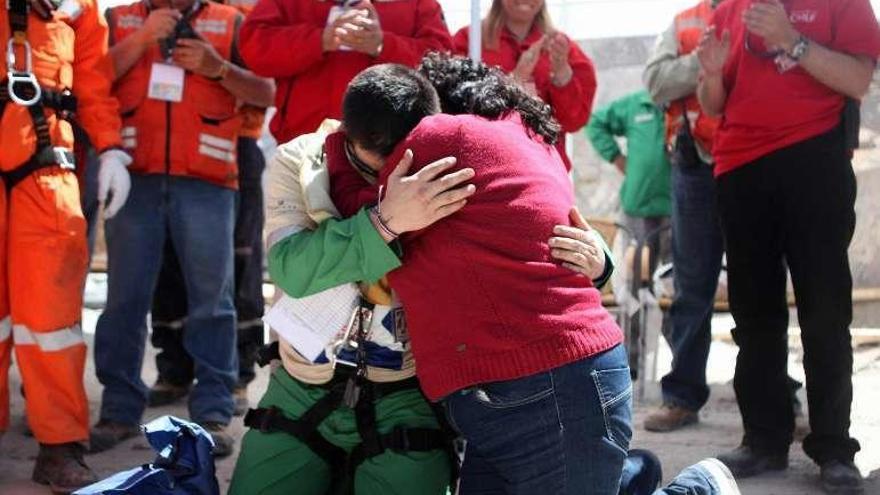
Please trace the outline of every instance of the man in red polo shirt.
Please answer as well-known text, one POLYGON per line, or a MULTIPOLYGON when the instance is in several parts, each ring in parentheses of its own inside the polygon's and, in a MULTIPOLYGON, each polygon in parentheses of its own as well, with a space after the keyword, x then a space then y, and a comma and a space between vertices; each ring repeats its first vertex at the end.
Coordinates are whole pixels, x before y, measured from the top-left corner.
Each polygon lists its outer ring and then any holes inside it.
POLYGON ((860 444, 848 435, 852 397, 851 298, 852 283, 847 252, 855 224, 854 205, 856 186, 850 158, 858 133, 856 101, 867 93, 880 49, 880 28, 868 0, 730 0, 719 6, 698 50, 702 71, 697 94, 706 113, 723 116, 714 144, 720 213, 727 245, 731 308, 737 326, 733 334, 740 348, 734 382, 745 431, 742 446, 720 458, 739 478, 786 467, 795 422, 787 388, 787 346, 786 265, 791 272, 802 332, 811 432, 803 442, 806 453, 820 465, 823 486, 832 493, 861 493, 862 479, 852 460, 860 444))
POLYGON ((314 132, 326 118, 340 119, 343 94, 348 84, 355 75, 371 65, 382 63, 396 63, 415 67, 427 51, 452 51, 452 42, 440 6, 436 0, 260 0, 243 24, 240 36, 241 55, 250 68, 259 75, 275 78, 277 87, 275 104, 278 110, 270 123, 270 130, 280 144, 303 134, 314 132))

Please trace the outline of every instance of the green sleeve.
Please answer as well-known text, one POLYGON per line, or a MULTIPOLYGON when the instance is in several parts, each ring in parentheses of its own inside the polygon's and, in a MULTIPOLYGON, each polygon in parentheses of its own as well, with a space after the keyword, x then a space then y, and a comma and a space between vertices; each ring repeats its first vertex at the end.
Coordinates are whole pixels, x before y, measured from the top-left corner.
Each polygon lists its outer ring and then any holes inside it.
POLYGON ((357 215, 343 220, 332 218, 323 222, 313 231, 305 230, 284 238, 271 247, 268 254, 268 270, 272 281, 291 297, 305 297, 346 283, 362 281, 373 282, 400 266, 400 261, 394 251, 382 238, 370 221, 368 211, 364 208, 357 215))
POLYGON ((593 280, 593 286, 600 290, 610 279, 615 269, 615 265, 613 255, 608 245, 602 236, 596 232, 596 236, 598 239, 605 255, 606 262, 604 271, 601 276, 593 280))
POLYGON ((623 135, 625 130, 621 100, 618 100, 596 111, 593 115, 585 131, 588 138, 595 149, 604 160, 611 162, 622 153, 614 137, 623 135))

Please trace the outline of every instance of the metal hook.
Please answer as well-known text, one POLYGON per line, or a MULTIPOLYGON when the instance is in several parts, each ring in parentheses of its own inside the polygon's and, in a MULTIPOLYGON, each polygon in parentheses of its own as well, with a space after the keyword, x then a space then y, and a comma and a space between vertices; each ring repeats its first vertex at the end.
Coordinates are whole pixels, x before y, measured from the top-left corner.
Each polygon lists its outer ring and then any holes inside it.
POLYGON ((32 63, 31 46, 26 40, 22 42, 25 52, 25 70, 22 72, 16 70, 16 58, 14 48, 15 42, 13 38, 10 38, 7 44, 7 56, 8 78, 7 86, 10 99, 14 102, 22 106, 31 106, 40 101, 42 95, 41 88, 35 76, 32 71, 32 63), (24 98, 20 96, 14 91, 17 84, 28 84, 34 89, 34 95, 30 98, 24 98))

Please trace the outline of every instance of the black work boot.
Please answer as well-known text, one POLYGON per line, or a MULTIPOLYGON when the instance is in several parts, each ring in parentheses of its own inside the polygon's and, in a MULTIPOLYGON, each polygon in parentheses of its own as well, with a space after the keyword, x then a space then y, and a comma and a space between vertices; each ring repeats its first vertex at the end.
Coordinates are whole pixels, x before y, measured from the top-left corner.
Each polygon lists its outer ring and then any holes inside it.
POLYGON ((92 484, 98 481, 97 476, 84 462, 83 455, 85 448, 79 443, 67 443, 54 445, 41 444, 32 475, 33 482, 49 486, 53 493, 62 494, 68 494, 78 489, 92 484))
POLYGON ((129 425, 106 420, 101 420, 90 430, 90 440, 89 453, 97 453, 109 450, 125 440, 132 438, 140 434, 140 429, 138 425, 129 425))
POLYGON ((762 452, 745 445, 741 446, 727 453, 717 456, 717 459, 727 466, 735 478, 739 479, 754 476, 766 471, 772 470, 776 471, 788 468, 788 454, 771 454, 762 452))
POLYGON ((852 461, 829 460, 821 464, 820 469, 820 478, 824 489, 828 494, 856 495, 864 493, 863 479, 860 472, 852 461))

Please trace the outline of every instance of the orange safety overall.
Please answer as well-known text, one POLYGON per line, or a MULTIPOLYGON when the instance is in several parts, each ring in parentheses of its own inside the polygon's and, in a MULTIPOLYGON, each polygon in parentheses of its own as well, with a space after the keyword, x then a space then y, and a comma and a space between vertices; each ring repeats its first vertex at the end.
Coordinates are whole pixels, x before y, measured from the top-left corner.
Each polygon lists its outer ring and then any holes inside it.
POLYGON ((0 432, 9 427, 9 371, 13 348, 24 386, 28 420, 36 439, 44 445, 88 440, 88 404, 83 382, 86 350, 81 327, 82 291, 88 267, 85 220, 81 211, 79 189, 72 165, 73 134, 70 124, 62 119, 78 104, 77 117, 99 151, 120 145, 117 103, 109 96, 112 79, 112 63, 107 55, 107 28, 93 0, 66 0, 48 21, 31 12, 26 0, 13 0, 0 6, 0 37, 4 52, 13 54, 9 68, 6 55, 0 59, 0 107, 0 183, 0 307, 0 432), (67 90, 75 86, 76 101, 67 90))

